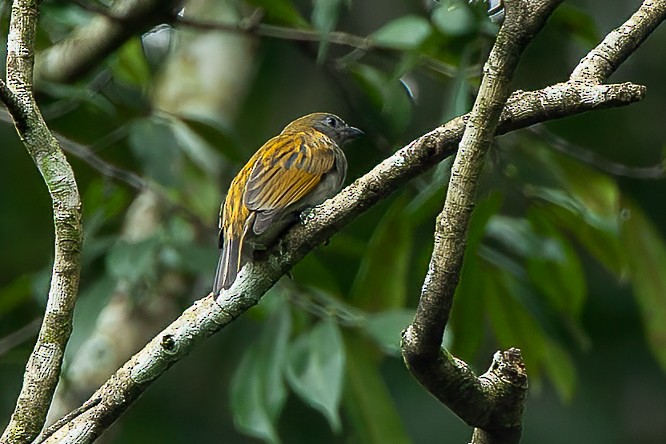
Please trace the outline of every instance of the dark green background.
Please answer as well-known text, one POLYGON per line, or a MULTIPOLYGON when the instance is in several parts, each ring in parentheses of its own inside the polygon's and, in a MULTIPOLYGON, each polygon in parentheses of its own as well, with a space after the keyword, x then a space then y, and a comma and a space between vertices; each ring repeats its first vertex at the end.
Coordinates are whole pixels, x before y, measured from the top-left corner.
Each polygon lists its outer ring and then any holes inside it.
MULTIPOLYGON (((666 325, 666 261, 664 242, 666 181, 613 175, 554 151, 544 136, 521 130, 498 139, 484 176, 479 196, 483 210, 472 229, 481 243, 466 254, 469 259, 453 315, 453 351, 483 373, 496 349, 515 345, 523 350, 531 379, 523 443, 663 443, 666 439, 666 346, 659 339, 659 325, 666 325), (591 204, 576 214, 566 212, 566 206, 535 197, 533 189, 558 190, 575 201, 591 204), (629 214, 634 237, 598 228, 590 219, 616 222, 629 214), (567 252, 557 265, 546 253, 551 237, 567 252), (615 204, 593 208, 607 192, 616 194, 615 204), (637 282, 652 286, 642 298, 637 282)), ((257 147, 295 117, 314 111, 333 111, 368 135, 348 149, 349 183, 416 136, 469 109, 478 77, 452 78, 423 67, 421 56, 456 67, 477 69, 491 43, 492 27, 478 15, 458 33, 441 27, 418 46, 406 50, 376 49, 349 58, 350 48, 332 45, 317 64, 318 45, 270 38, 257 38, 255 50, 247 52, 249 70, 246 93, 234 98, 240 108, 230 116, 177 117, 206 140, 220 168, 211 172, 196 166, 155 108, 155 79, 164 75, 165 60, 148 69, 135 42, 72 86, 40 85, 38 100, 47 110, 71 106, 66 113, 44 112, 51 129, 94 148, 104 160, 154 180, 169 195, 199 218, 195 225, 178 211, 165 212, 160 236, 150 247, 148 263, 143 265, 117 241, 126 210, 137 190, 102 176, 77 158, 69 155, 84 197, 84 226, 96 217, 96 231, 88 235, 70 354, 87 337, 118 276, 110 268, 136 265, 135 304, 144 303, 167 271, 179 273, 187 285, 175 302, 183 309, 206 292, 215 265, 217 204, 234 174, 257 147), (396 79, 401 68, 418 92, 411 101, 396 79), (91 95, 91 79, 102 72, 109 80, 91 95), (95 146, 112 133, 112 142, 95 146)), ((354 405, 354 390, 346 378, 342 398, 342 431, 332 434, 325 418, 291 391, 276 426, 283 442, 367 442, 367 428, 403 428, 414 443, 467 442, 472 431, 410 378, 400 358, 383 353, 361 328, 353 326, 343 311, 351 306, 370 314, 415 307, 431 248, 434 219, 441 206, 446 167, 413 181, 355 221, 295 268, 293 277, 306 299, 278 287, 255 309, 203 344, 152 386, 108 433, 111 442, 253 442, 234 428, 230 400, 230 380, 242 357, 253 347, 279 305, 288 304, 294 326, 289 342, 331 316, 344 334, 348 361, 354 359, 349 343, 358 343, 368 356, 377 382, 387 388, 395 405, 380 406, 398 413, 402 424, 388 424, 380 412, 366 417, 354 405), (302 308, 319 291, 332 300, 317 298, 308 311, 302 308)), ((50 201, 42 179, 9 123, 0 123, 0 339, 33 320, 43 309, 53 244, 50 201)), ((666 86, 666 31, 661 27, 609 80, 647 85, 646 100, 624 108, 594 112, 548 123, 542 129, 565 139, 568 152, 592 152, 596 158, 636 168, 662 163, 666 86)), ((514 89, 535 89, 565 80, 580 58, 638 7, 639 1, 567 1, 529 47, 514 79, 514 89)), ((428 2, 354 0, 341 8, 336 28, 362 37, 407 14, 429 19, 428 2)), ((32 339, 0 357, 0 423, 4 424, 13 408, 32 339)), ((39 47, 47 47, 88 15, 66 2, 44 2, 39 47)), ((293 2, 302 19, 270 7, 290 3, 254 1, 268 9, 264 22, 292 26, 310 26, 311 2, 293 2)), ((1 27, 6 30, 8 17, 5 6, 1 27)))

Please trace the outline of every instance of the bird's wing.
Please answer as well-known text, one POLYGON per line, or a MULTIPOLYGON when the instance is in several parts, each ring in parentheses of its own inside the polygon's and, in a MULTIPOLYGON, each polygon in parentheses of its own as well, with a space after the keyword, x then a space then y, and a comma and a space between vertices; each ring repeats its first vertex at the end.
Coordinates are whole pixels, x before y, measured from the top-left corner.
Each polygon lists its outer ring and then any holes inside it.
POLYGON ((330 171, 335 163, 335 151, 329 146, 333 142, 324 137, 318 138, 304 132, 294 134, 280 135, 267 142, 261 149, 262 153, 256 160, 247 183, 243 199, 246 206, 250 211, 258 211, 270 213, 282 210, 296 203, 314 189, 319 183, 323 175, 330 171))

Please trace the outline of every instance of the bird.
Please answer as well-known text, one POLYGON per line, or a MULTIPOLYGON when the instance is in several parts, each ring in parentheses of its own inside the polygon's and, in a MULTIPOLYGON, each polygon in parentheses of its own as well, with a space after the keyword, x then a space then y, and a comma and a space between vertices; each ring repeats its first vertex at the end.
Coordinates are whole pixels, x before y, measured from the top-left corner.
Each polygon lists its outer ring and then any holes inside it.
POLYGON ((218 244, 220 251, 213 287, 214 294, 230 288, 243 266, 252 259, 254 251, 266 249, 272 245, 283 231, 297 220, 300 212, 317 205, 336 194, 341 188, 346 176, 347 162, 342 147, 364 133, 359 129, 348 125, 339 117, 330 113, 317 112, 300 117, 288 124, 279 135, 272 138, 262 145, 233 179, 220 211, 218 244))

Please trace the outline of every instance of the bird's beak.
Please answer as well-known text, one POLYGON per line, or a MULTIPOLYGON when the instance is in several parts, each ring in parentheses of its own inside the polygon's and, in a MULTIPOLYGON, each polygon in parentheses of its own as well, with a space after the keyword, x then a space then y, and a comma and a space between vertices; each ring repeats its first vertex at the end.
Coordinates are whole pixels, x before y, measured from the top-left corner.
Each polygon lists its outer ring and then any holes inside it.
POLYGON ((365 134, 364 133, 364 132, 357 128, 351 126, 344 129, 344 137, 345 141, 351 141, 365 134))

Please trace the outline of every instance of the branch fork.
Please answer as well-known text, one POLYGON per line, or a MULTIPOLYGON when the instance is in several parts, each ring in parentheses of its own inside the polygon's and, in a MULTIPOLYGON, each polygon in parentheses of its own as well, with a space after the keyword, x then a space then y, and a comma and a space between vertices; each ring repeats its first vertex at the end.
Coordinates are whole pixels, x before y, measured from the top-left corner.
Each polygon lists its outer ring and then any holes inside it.
MULTIPOLYGON (((644 98, 645 88, 636 84, 600 85, 666 17, 666 0, 646 0, 637 13, 618 29, 614 42, 597 49, 603 57, 591 55, 582 60, 569 81, 536 91, 509 94, 507 84, 523 47, 559 1, 531 0, 506 0, 507 20, 486 70, 479 103, 471 115, 456 118, 410 143, 319 207, 307 223, 296 226, 286 234, 281 246, 282 254, 270 249, 265 258, 245 267, 230 290, 216 298, 211 294, 195 303, 116 372, 83 406, 64 418, 37 438, 37 442, 91 443, 118 418, 149 385, 202 340, 223 328, 259 301, 263 294, 305 254, 394 190, 457 151, 459 142, 461 152, 453 173, 460 195, 446 204, 438 221, 433 262, 424 286, 418 315, 403 335, 403 354, 409 367, 426 387, 476 429, 472 438, 474 443, 511 442, 518 441, 527 380, 518 350, 498 352, 489 371, 478 378, 467 365, 439 347, 460 265, 453 259, 439 274, 439 252, 448 241, 461 260, 464 242, 459 242, 473 205, 474 181, 492 136, 544 121, 597 109, 628 105, 644 98), (462 222, 451 230, 453 214, 462 214, 462 222), (442 299, 447 287, 451 297, 442 299), (436 306, 428 312, 428 303, 436 306), (610 61, 606 67, 600 60, 610 61)), ((43 425, 71 325, 71 316, 78 285, 79 255, 81 245, 80 200, 73 175, 55 139, 39 115, 31 91, 34 34, 38 3, 27 0, 14 0, 8 56, 8 86, 0 81, 0 97, 12 114, 19 132, 45 179, 53 197, 56 228, 56 261, 43 331, 27 367, 24 386, 11 420, 0 443, 32 443, 43 425), (54 350, 47 379, 39 371, 39 349, 54 350)))

